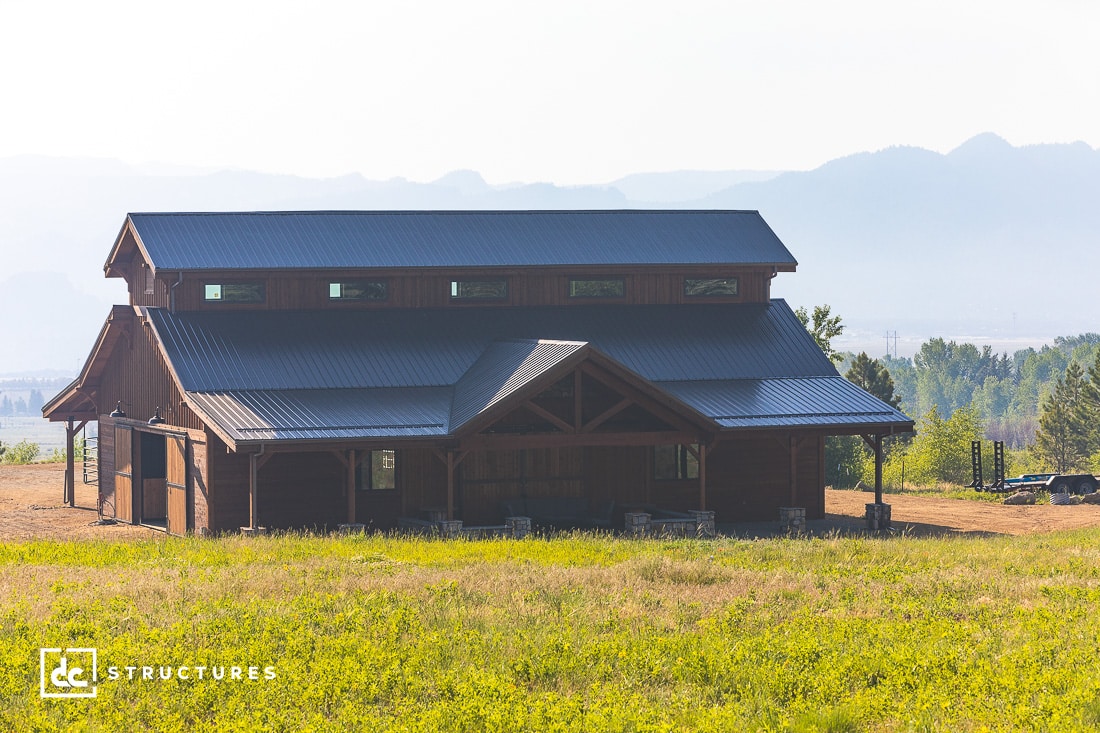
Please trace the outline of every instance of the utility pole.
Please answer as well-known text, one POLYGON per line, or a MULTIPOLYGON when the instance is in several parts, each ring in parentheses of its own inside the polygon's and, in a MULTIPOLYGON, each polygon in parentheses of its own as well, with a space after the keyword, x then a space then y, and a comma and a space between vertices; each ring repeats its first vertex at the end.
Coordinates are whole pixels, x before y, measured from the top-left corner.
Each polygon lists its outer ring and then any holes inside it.
POLYGON ((886 351, 886 356, 890 357, 890 341, 893 340, 894 349, 893 358, 897 359, 897 345, 898 335, 896 329, 892 335, 890 331, 886 332, 885 336, 887 348, 886 351))

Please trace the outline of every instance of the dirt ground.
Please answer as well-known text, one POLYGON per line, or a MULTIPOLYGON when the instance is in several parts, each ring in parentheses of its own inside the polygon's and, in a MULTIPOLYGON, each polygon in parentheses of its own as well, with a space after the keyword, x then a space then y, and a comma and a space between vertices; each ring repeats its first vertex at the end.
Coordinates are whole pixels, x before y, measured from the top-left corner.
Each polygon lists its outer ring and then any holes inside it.
POLYGON ((23 465, 0 465, 0 540, 51 539, 126 539, 164 536, 163 532, 125 524, 98 525, 97 501, 98 489, 93 485, 85 485, 78 474, 75 489, 75 508, 63 505, 64 463, 23 465))
MULTIPOLYGON (((97 524, 97 487, 76 482, 76 507, 65 507, 62 502, 64 464, 37 464, 27 466, 0 465, 0 540, 18 540, 40 538, 65 539, 128 539, 166 536, 162 531, 124 524, 97 524)), ((887 494, 883 500, 891 505, 895 530, 918 535, 957 533, 1019 535, 1087 527, 1100 527, 1100 505, 1053 506, 1049 505, 1009 506, 973 501, 887 494)), ((835 530, 858 531, 863 529, 865 504, 873 501, 873 494, 859 491, 826 490, 826 519, 809 521, 809 532, 820 534, 835 530)), ((719 526, 743 536, 765 536, 778 534, 778 522, 758 522, 719 526)))

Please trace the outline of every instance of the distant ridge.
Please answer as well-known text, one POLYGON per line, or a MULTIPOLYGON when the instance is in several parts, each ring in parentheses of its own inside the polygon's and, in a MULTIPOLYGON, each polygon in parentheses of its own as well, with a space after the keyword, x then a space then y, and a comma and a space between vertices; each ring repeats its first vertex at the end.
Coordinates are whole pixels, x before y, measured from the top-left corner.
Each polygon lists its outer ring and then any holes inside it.
POLYGON ((238 211, 336 209, 505 209, 726 208, 759 210, 800 263, 798 272, 776 278, 773 293, 797 306, 830 303, 848 326, 847 336, 864 334, 872 345, 888 328, 914 339, 979 333, 1006 340, 1052 336, 1094 330, 1100 317, 1096 283, 1100 254, 1100 153, 1082 142, 1016 147, 990 132, 970 138, 946 155, 905 145, 845 156, 811 171, 679 171, 632 174, 603 185, 566 186, 547 183, 488 184, 477 171, 455 171, 428 183, 370 180, 358 174, 322 179, 156 165, 130 166, 118 161, 27 156, 0 159, 0 226, 4 267, 0 306, 10 347, 0 350, 0 373, 20 375, 45 369, 76 373, 112 302, 125 302, 122 283, 102 278, 102 265, 127 211, 238 211))

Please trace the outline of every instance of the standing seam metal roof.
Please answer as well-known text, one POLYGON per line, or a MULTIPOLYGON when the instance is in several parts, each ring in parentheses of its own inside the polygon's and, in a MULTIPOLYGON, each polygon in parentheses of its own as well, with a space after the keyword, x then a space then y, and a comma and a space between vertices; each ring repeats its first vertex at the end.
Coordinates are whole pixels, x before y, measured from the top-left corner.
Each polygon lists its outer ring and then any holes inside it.
POLYGON ((584 306, 565 308, 471 308, 467 309, 282 312, 213 312, 172 314, 156 308, 148 311, 149 320, 191 403, 236 441, 452 436, 463 424, 590 346, 651 382, 656 388, 726 428, 880 424, 910 425, 909 418, 840 377, 783 300, 768 305, 584 306))
POLYGON ((398 267, 470 267, 711 264, 796 265, 794 258, 757 211, 607 210, 599 211, 363 211, 219 213, 132 213, 128 217, 156 270, 389 268, 398 267))
POLYGON ((651 381, 685 381, 830 376, 838 374, 785 303, 779 300, 757 305, 590 306, 515 308, 474 308, 342 311, 233 311, 174 313, 150 308, 149 318, 186 391, 454 386, 495 340, 557 340, 589 343, 604 354, 651 381))

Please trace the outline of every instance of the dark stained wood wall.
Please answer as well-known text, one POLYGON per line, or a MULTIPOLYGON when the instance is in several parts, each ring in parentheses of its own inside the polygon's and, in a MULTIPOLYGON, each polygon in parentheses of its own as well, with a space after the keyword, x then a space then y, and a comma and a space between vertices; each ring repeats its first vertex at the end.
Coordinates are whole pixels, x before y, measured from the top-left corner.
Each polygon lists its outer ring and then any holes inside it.
POLYGON ((359 499, 378 502, 372 505, 357 500, 355 507, 359 521, 385 527, 396 526, 398 516, 421 516, 421 510, 445 510, 447 506, 447 467, 430 448, 399 448, 396 453, 397 469, 397 490, 396 505, 381 505, 385 500, 381 492, 359 492, 359 499), (396 509, 396 514, 384 513, 396 509), (372 495, 379 498, 372 500, 372 495))
POLYGON ((585 478, 585 453, 583 448, 532 448, 519 450, 478 451, 468 454, 458 468, 458 517, 468 524, 476 525, 499 524, 504 520, 503 502, 530 498, 555 497, 582 497, 586 495, 585 478))
POLYGON ((201 420, 183 403, 180 392, 171 377, 167 366, 159 350, 154 344, 151 328, 143 325, 140 318, 135 317, 130 339, 122 338, 112 353, 95 397, 97 406, 101 413, 111 412, 120 400, 127 417, 144 421, 153 415, 156 408, 160 407, 165 424, 188 429, 201 430, 205 427, 201 420))
POLYGON ((795 461, 796 496, 792 499, 790 489, 791 464, 788 435, 760 433, 747 436, 724 439, 709 452, 707 464, 707 508, 717 512, 717 522, 778 520, 778 508, 782 506, 806 507, 808 519, 824 517, 823 440, 817 435, 800 436, 795 461))
MULTIPOLYGON (((688 302, 713 302, 736 303, 767 302, 770 297, 771 272, 758 269, 723 268, 668 271, 619 269, 608 272, 590 268, 583 271, 456 270, 448 271, 353 271, 319 274, 313 271, 261 272, 245 275, 239 272, 188 274, 175 290, 175 310, 182 311, 214 309, 225 310, 303 309, 424 308, 483 306, 487 301, 451 301, 450 284, 453 279, 508 279, 508 299, 492 302, 502 306, 577 305, 594 303, 653 304, 674 304, 688 302), (266 302, 255 304, 204 301, 205 283, 257 282, 266 284, 266 302), (365 301, 333 301, 328 298, 328 284, 333 281, 376 280, 387 281, 389 296, 387 302, 365 301), (622 277, 625 282, 625 297, 618 299, 568 298, 568 284, 571 277, 622 277), (716 299, 684 298, 682 290, 684 277, 729 277, 740 277, 740 296, 716 299)), ((144 296, 143 270, 138 262, 131 276, 132 303, 165 306, 169 303, 168 284, 159 280, 154 296, 144 296)))

